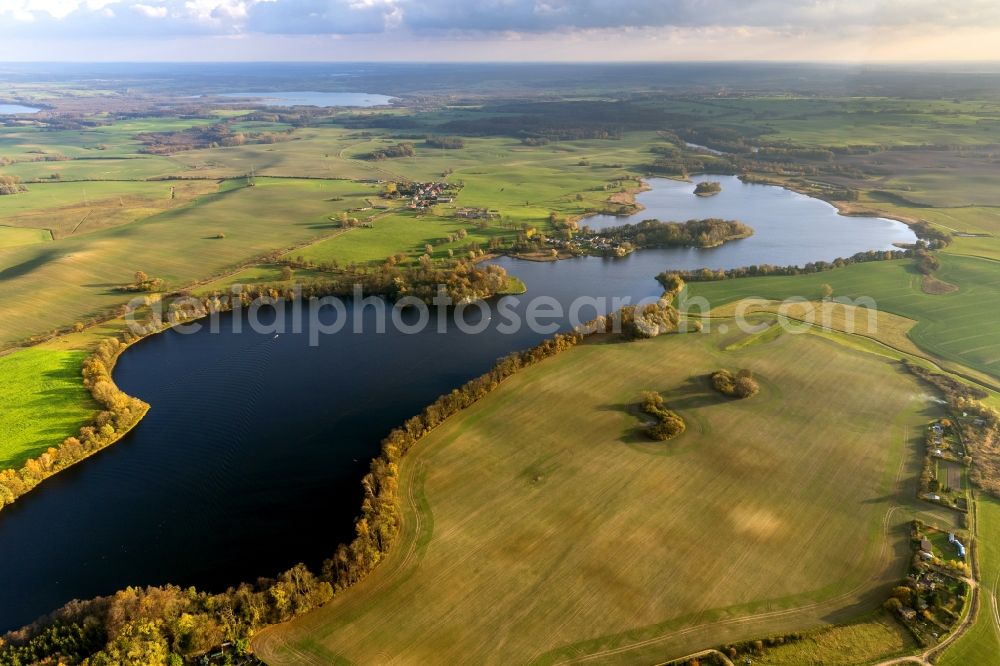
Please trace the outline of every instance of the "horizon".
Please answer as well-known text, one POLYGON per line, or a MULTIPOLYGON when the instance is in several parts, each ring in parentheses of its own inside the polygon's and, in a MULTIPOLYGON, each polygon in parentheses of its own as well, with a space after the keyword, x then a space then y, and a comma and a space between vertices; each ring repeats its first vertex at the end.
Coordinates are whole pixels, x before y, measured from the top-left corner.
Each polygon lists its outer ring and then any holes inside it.
POLYGON ((881 3, 820 1, 808 4, 771 0, 736 3, 727 0, 621 1, 614 4, 597 0, 493 0, 471 3, 446 0, 120 0, 5 0, 0 3, 0 61, 29 62, 38 59, 22 57, 43 49, 50 55, 45 62, 191 62, 195 61, 430 62, 609 62, 924 62, 991 62, 1000 60, 1000 8, 985 0, 978 0, 955 9, 924 0, 886 0, 881 3))

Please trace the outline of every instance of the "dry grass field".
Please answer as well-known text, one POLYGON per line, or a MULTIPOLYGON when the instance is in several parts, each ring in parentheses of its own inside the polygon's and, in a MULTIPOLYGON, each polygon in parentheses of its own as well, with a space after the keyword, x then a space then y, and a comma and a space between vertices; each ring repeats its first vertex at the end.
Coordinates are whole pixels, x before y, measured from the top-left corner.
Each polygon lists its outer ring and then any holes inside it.
MULTIPOLYGON (((419 445, 403 463, 404 534, 386 562, 369 578, 323 608, 289 624, 265 631, 254 643, 255 652, 270 664, 389 663, 635 663, 659 661, 723 642, 842 622, 880 605, 887 585, 904 573, 909 551, 904 524, 917 510, 913 484, 921 427, 935 410, 917 384, 888 361, 813 335, 790 335, 738 348, 740 334, 669 336, 633 344, 587 344, 519 374, 485 400, 447 422, 419 445), (658 390, 688 423, 687 433, 667 444, 647 442, 630 407, 644 389, 658 390), (762 393, 747 401, 731 401, 710 390, 704 376, 720 367, 751 367, 762 384, 762 393)), ((950 515, 932 516, 947 525, 950 515)))

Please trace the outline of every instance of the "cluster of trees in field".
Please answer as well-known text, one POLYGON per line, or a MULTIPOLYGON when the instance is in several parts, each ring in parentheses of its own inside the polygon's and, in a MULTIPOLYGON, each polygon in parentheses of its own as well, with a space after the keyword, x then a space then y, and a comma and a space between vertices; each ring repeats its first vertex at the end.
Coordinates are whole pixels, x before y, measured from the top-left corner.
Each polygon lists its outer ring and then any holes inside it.
POLYGON ((11 175, 4 175, 0 174, 0 195, 12 195, 27 191, 27 187, 22 184, 20 177, 11 175))
POLYGON ((37 457, 27 460, 19 470, 9 469, 0 471, 0 509, 9 504, 32 489, 45 479, 116 441, 142 418, 149 406, 145 403, 122 392, 113 382, 110 373, 124 346, 117 338, 109 338, 101 341, 96 350, 83 363, 82 372, 84 384, 95 400, 103 407, 92 423, 81 428, 77 436, 68 437, 57 447, 52 447, 37 457))
POLYGON ((705 181, 697 183, 694 192, 696 195, 705 196, 716 194, 721 192, 722 188, 720 183, 716 181, 705 181))
POLYGON ((682 222, 664 222, 654 219, 608 228, 598 232, 601 236, 621 242, 626 241, 637 247, 665 247, 678 246, 707 248, 717 246, 729 241, 749 237, 754 233, 752 228, 738 221, 711 218, 682 222))
POLYGON ((286 621, 332 599, 335 594, 359 582, 379 564, 397 538, 400 524, 399 464, 403 456, 444 420, 479 401, 515 373, 579 344, 584 337, 581 332, 555 336, 533 348, 504 357, 487 373, 444 395, 388 435, 382 443, 382 449, 362 481, 364 496, 361 512, 355 524, 356 539, 340 547, 316 574, 300 563, 273 579, 261 578, 254 584, 243 584, 217 595, 171 586, 128 588, 108 597, 72 602, 34 624, 0 638, 0 666, 24 666, 35 663, 86 663, 92 666, 139 664, 154 666, 201 662, 210 651, 215 653, 217 646, 229 645, 230 655, 244 655, 255 632, 265 625, 286 621))
POLYGON ((392 158, 407 157, 413 157, 416 153, 413 144, 404 142, 374 150, 359 156, 363 159, 371 161, 380 161, 392 158))
POLYGON ((160 132, 146 132, 138 134, 136 138, 144 144, 140 152, 161 155, 196 149, 221 147, 233 147, 248 144, 271 144, 292 139, 290 131, 251 132, 234 130, 229 123, 218 123, 207 126, 192 127, 174 131, 160 132))
POLYGON ((640 409, 646 414, 653 416, 656 420, 646 428, 646 432, 653 440, 664 441, 675 438, 685 431, 686 425, 683 418, 665 406, 663 397, 657 391, 645 391, 640 402, 640 409))
POLYGON ((940 267, 940 261, 936 255, 925 249, 917 249, 914 253, 915 265, 918 271, 924 275, 931 275, 937 271, 940 267))
POLYGON ((465 143, 464 139, 460 137, 430 135, 425 138, 425 143, 428 147, 444 149, 460 149, 464 147, 465 143))
POLYGON ((705 268, 689 271, 667 271, 656 276, 661 283, 678 275, 689 282, 704 281, 717 281, 748 277, 801 275, 821 272, 854 264, 875 261, 886 261, 910 257, 913 253, 909 250, 886 250, 880 251, 872 250, 855 254, 847 258, 838 258, 830 262, 822 261, 806 263, 802 266, 795 265, 781 266, 766 264, 753 265, 729 269, 713 269, 705 268))
POLYGON ((619 331, 625 339, 645 339, 679 330, 680 319, 678 311, 673 304, 676 296, 684 287, 683 279, 678 276, 675 280, 663 282, 665 290, 656 303, 641 305, 629 305, 607 315, 597 317, 592 324, 593 330, 600 332, 619 331))
POLYGON ((160 278, 152 278, 143 271, 136 271, 134 275, 134 282, 130 284, 119 286, 117 289, 124 292, 148 292, 160 290, 163 286, 164 280, 160 278))
POLYGON ((926 221, 920 220, 909 225, 919 239, 925 240, 929 247, 934 248, 944 247, 950 244, 952 240, 952 236, 947 232, 937 227, 926 221))
POLYGON ((677 330, 679 322, 679 314, 669 298, 665 296, 656 303, 639 306, 626 306, 617 312, 608 316, 607 330, 620 330, 626 339, 637 339, 650 338, 677 330))
POLYGON ((752 371, 748 369, 741 369, 735 375, 727 369, 720 369, 711 374, 710 380, 714 389, 726 396, 739 399, 745 399, 756 395, 760 389, 759 385, 753 377, 752 371))

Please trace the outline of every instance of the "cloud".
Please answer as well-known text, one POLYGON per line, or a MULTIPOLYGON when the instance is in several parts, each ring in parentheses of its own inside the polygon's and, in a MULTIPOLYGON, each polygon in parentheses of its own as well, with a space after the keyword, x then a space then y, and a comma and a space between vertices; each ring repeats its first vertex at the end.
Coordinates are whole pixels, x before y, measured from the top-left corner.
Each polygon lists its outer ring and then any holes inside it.
POLYGON ((398 9, 395 3, 389 0, 383 2, 348 0, 272 0, 274 1, 255 2, 249 7, 244 30, 269 34, 348 34, 381 33, 389 28, 391 20, 397 15, 398 9))
POLYGON ((166 18, 168 11, 166 7, 156 7, 144 4, 134 4, 131 8, 149 18, 159 19, 166 18))
POLYGON ((1000 26, 1000 4, 993 0, 969 0, 960 4, 925 0, 681 0, 0 0, 0 34, 64 37, 115 36, 125 38, 149 35, 230 35, 253 34, 284 35, 342 35, 375 34, 398 31, 411 35, 437 37, 483 34, 538 34, 595 30, 733 28, 759 28, 798 32, 824 32, 879 28, 903 28, 914 25, 935 26, 942 30, 974 26, 1000 26))

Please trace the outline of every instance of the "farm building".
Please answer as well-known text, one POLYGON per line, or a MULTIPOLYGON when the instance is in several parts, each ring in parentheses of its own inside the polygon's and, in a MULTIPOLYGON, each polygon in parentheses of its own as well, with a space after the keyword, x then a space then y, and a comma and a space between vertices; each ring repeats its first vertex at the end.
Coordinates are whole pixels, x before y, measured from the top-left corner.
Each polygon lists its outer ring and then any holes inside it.
POLYGON ((953 544, 957 551, 959 557, 963 559, 965 558, 965 546, 955 537, 954 533, 949 533, 949 542, 953 544))

